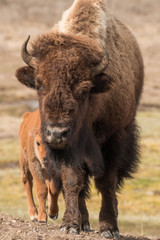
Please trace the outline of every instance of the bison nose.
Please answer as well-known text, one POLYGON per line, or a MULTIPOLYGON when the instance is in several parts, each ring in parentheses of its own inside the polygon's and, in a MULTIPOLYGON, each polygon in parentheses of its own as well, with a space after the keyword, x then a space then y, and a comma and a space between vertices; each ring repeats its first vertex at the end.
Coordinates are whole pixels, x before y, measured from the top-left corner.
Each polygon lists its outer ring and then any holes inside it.
POLYGON ((70 133, 70 128, 68 127, 55 127, 47 126, 46 131, 46 139, 49 144, 52 144, 53 148, 55 145, 55 148, 59 146, 63 146, 63 145, 67 144, 68 137, 69 131, 70 133))

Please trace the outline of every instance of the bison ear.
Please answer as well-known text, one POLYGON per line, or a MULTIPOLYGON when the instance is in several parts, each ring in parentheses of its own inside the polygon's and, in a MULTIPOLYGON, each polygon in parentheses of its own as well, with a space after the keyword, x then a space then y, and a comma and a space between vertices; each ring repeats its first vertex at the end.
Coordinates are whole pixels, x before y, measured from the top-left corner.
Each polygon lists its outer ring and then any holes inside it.
POLYGON ((103 72, 95 76, 94 77, 92 81, 93 87, 91 89, 91 93, 95 94, 102 93, 106 92, 106 91, 110 90, 111 87, 113 83, 113 79, 108 75, 105 73, 103 72))
POLYGON ((34 71, 34 69, 33 68, 29 66, 24 66, 26 67, 22 67, 18 69, 17 70, 15 74, 15 75, 18 80, 19 81, 23 84, 30 88, 34 88, 35 89, 34 71))

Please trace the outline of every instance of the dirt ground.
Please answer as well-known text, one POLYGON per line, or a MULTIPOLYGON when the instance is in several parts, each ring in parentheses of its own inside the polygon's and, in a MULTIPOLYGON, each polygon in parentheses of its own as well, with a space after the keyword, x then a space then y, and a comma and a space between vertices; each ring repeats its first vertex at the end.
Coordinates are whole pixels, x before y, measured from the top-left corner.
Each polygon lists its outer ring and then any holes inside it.
MULTIPOLYGON (((55 224, 44 224, 36 222, 31 222, 23 219, 15 218, 3 215, 0 215, 0 240, 54 240, 88 240, 105 239, 100 237, 98 232, 97 231, 93 231, 89 233, 87 233, 81 232, 80 235, 74 235, 68 234, 68 235, 60 233, 59 228, 59 226, 55 224)), ((159 240, 155 238, 141 237, 140 237, 124 235, 122 237, 121 235, 121 240, 159 240)))

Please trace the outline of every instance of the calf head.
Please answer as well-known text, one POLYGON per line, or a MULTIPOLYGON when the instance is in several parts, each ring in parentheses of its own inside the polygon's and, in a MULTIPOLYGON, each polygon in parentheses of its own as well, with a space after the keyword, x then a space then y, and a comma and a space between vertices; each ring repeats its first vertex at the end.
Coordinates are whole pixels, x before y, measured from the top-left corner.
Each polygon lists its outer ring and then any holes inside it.
POLYGON ((65 149, 69 146, 78 141, 79 132, 82 127, 84 122, 87 123, 88 106, 90 95, 104 92, 111 88, 111 80, 104 72, 108 64, 108 58, 107 54, 99 45, 96 41, 84 36, 68 36, 56 33, 51 33, 40 36, 34 43, 33 42, 31 55, 27 51, 28 38, 22 47, 22 58, 28 65, 17 70, 16 75, 17 79, 26 86, 33 88, 37 90, 41 115, 42 129, 44 141, 53 149, 65 149))
POLYGON ((34 139, 34 148, 36 156, 39 160, 41 164, 42 168, 45 168, 47 164, 47 160, 46 149, 44 144, 42 140, 42 135, 40 130, 34 129, 31 132, 31 133, 34 139))

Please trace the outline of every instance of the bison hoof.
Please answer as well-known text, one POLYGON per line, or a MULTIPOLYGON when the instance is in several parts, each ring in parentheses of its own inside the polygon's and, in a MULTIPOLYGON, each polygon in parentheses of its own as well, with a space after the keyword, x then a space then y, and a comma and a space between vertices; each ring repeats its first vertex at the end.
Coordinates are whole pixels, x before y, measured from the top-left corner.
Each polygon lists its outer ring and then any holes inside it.
POLYGON ((61 233, 66 233, 67 232, 67 228, 66 227, 62 227, 60 230, 61 233))
POLYGON ((117 231, 113 232, 113 234, 109 231, 105 231, 101 233, 101 237, 103 238, 112 239, 120 239, 121 238, 119 232, 117 231))
POLYGON ((90 225, 88 224, 82 224, 82 230, 85 232, 91 232, 90 225))
POLYGON ((53 220, 59 219, 58 218, 58 213, 54 216, 49 215, 49 217, 53 220))
POLYGON ((31 221, 33 222, 37 222, 39 220, 36 218, 32 218, 31 221))
POLYGON ((67 227, 61 227, 60 230, 61 233, 66 233, 68 229, 67 227))
POLYGON ((30 218, 32 222, 34 222, 38 221, 38 215, 36 214, 34 215, 30 215, 30 218))
POLYGON ((79 229, 76 227, 71 227, 67 226, 69 227, 64 226, 66 227, 61 227, 60 230, 61 233, 65 233, 74 234, 79 234, 79 229))
POLYGON ((48 222, 46 221, 38 220, 39 223, 46 224, 48 222))
POLYGON ((114 237, 110 231, 105 231, 101 233, 101 236, 102 238, 113 239, 114 237))
POLYGON ((79 234, 79 231, 77 229, 72 227, 72 228, 69 229, 69 234, 79 234))
POLYGON ((120 239, 121 237, 118 231, 114 232, 113 232, 115 239, 120 239))

